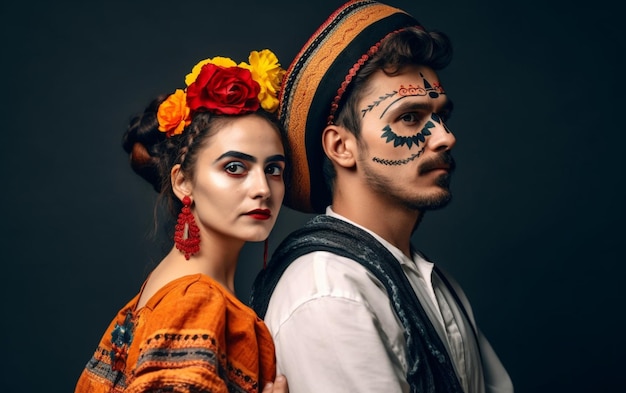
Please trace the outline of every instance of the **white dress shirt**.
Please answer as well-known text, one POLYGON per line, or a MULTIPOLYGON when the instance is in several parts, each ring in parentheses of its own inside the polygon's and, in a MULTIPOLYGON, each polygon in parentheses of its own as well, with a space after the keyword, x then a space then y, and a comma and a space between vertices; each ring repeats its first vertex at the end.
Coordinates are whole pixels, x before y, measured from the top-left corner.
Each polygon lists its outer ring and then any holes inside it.
MULTIPOLYGON (((314 392, 410 392, 406 379, 407 369, 407 357, 403 326, 396 316, 384 286, 365 267, 350 259, 323 251, 317 251, 299 257, 286 269, 272 294, 264 320, 275 339, 278 372, 286 375, 291 393, 314 392)), ((473 334, 466 325, 456 323, 457 318, 463 318, 447 288, 433 272, 434 265, 415 252, 412 259, 407 257, 400 250, 365 228, 358 226, 375 237, 396 257, 451 357, 461 384, 466 392, 481 393, 485 391, 481 362, 475 340, 464 340, 465 335, 473 334)), ((330 207, 326 209, 328 215, 356 224, 333 212, 330 207)), ((505 377, 504 387, 511 382, 503 368, 505 377)), ((501 372, 498 368, 496 385, 500 384, 501 372)), ((490 354, 502 367, 489 346, 490 354)), ((513 392, 507 389, 490 391, 513 392)))

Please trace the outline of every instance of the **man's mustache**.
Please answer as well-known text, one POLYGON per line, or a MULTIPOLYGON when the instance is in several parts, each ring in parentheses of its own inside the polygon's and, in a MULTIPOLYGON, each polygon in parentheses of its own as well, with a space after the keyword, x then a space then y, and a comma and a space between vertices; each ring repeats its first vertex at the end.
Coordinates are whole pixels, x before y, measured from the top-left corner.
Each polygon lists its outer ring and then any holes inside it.
POLYGON ((454 159, 449 151, 445 151, 447 152, 439 153, 433 157, 421 163, 418 167, 418 173, 421 175, 433 170, 440 169, 446 169, 450 174, 456 169, 456 164, 454 159))

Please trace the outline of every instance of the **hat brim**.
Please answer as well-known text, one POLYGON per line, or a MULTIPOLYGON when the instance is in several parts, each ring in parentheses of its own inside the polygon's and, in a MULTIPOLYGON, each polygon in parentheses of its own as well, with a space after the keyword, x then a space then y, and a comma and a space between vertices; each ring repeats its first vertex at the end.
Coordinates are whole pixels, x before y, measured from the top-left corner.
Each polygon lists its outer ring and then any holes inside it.
POLYGON ((339 8, 324 22, 307 42, 291 64, 286 73, 281 90, 279 113, 279 117, 287 132, 292 161, 291 176, 287 181, 288 186, 284 201, 286 206, 305 213, 322 213, 332 200, 331 192, 324 179, 323 170, 324 153, 321 140, 322 132, 328 124, 333 102, 337 100, 350 82, 350 73, 355 73, 355 65, 360 66, 375 47, 390 33, 412 26, 419 26, 419 22, 404 11, 373 1, 351 1, 339 8))

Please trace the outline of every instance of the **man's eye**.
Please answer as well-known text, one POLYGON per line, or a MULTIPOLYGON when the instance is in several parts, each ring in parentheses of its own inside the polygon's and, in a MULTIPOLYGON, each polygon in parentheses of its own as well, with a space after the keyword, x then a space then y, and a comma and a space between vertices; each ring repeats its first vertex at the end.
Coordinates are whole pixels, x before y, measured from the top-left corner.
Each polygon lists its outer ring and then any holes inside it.
POLYGON ((224 168, 227 173, 232 174, 239 175, 244 173, 246 169, 245 165, 243 163, 239 162, 232 162, 227 164, 224 168))
POLYGON ((417 113, 406 113, 401 116, 400 115, 400 120, 404 122, 410 123, 414 123, 419 121, 419 117, 417 113))

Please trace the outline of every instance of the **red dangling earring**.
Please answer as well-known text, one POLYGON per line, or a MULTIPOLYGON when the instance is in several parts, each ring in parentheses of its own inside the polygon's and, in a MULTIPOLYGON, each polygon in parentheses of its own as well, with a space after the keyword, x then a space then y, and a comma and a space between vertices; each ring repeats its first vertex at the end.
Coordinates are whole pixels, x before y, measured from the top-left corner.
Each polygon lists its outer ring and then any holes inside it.
POLYGON ((199 232, 200 232, 190 208, 192 202, 190 196, 184 196, 182 201, 183 205, 181 212, 179 213, 177 223, 175 227, 174 241, 175 241, 176 248, 182 252, 187 260, 189 260, 190 256, 198 252, 200 240, 199 232))

